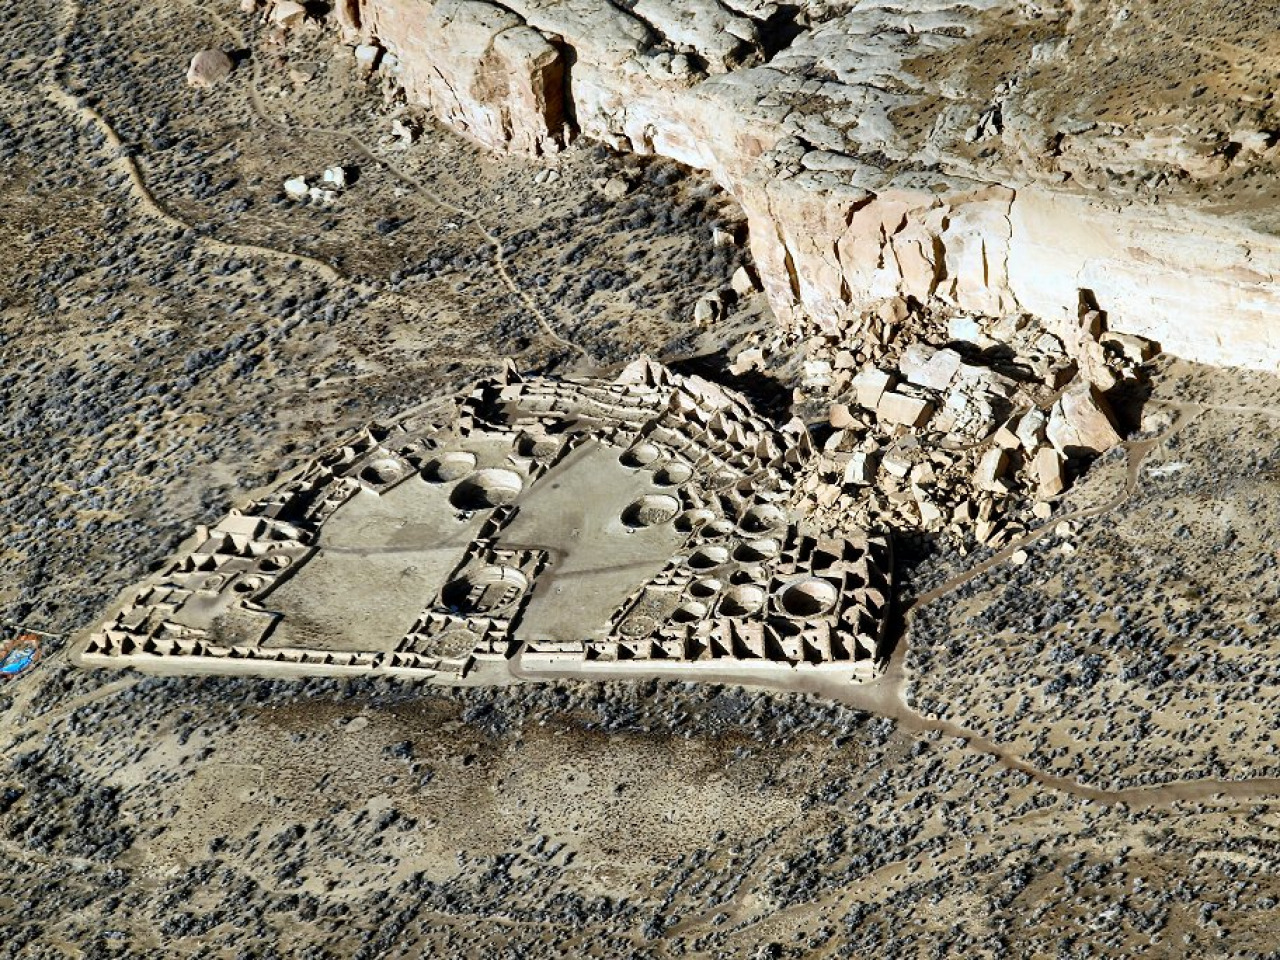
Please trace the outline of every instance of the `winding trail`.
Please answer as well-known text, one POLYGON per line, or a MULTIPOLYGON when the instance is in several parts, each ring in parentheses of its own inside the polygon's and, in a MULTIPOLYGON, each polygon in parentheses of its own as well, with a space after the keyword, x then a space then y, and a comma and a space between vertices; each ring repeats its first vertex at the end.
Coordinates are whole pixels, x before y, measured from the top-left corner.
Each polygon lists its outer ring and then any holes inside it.
MULTIPOLYGON (((81 0, 63 0, 66 21, 59 32, 56 47, 48 65, 47 98, 59 107, 70 113, 84 125, 93 126, 101 133, 111 154, 109 165, 128 179, 135 197, 150 216, 177 230, 193 230, 194 226, 171 212, 157 199, 144 179, 140 167, 115 129, 98 110, 82 102, 69 92, 65 71, 67 64, 67 44, 79 20, 83 9, 81 0)), ((308 266, 329 282, 354 286, 353 282, 329 264, 304 254, 294 254, 268 247, 203 237, 202 241, 215 249, 232 253, 261 257, 292 265, 295 261, 308 266)))
POLYGON ((15 739, 5 749, 6 753, 17 740, 27 740, 36 735, 48 731, 55 722, 68 716, 82 706, 110 697, 143 681, 144 678, 138 675, 130 675, 119 679, 107 682, 96 688, 67 700, 59 709, 46 712, 17 727, 15 739))
POLYGON ((262 102, 258 85, 260 65, 255 59, 250 89, 250 97, 255 113, 264 121, 283 133, 321 135, 344 140, 356 154, 375 167, 384 171, 418 195, 440 208, 467 220, 473 228, 494 251, 494 267, 503 283, 527 308, 546 337, 585 360, 591 361, 592 357, 583 347, 559 334, 548 319, 545 313, 529 293, 516 282, 508 266, 505 248, 501 240, 485 227, 479 214, 444 199, 427 186, 384 159, 377 156, 363 141, 346 131, 334 128, 302 126, 292 126, 271 116, 262 102))
MULTIPOLYGON (((547 338, 589 362, 594 360, 583 347, 561 335, 550 322, 545 312, 530 294, 517 283, 509 267, 505 247, 500 238, 486 227, 481 216, 475 211, 450 201, 390 162, 376 155, 367 143, 345 129, 294 125, 274 117, 263 101, 260 85, 261 75, 261 59, 251 53, 252 66, 249 84, 249 101, 254 114, 265 123, 288 135, 306 134, 325 136, 343 140, 360 157, 378 169, 383 170, 407 188, 437 207, 465 219, 494 251, 494 267, 504 285, 525 305, 547 338)), ((215 11, 192 0, 180 0, 183 4, 214 21, 240 48, 251 49, 251 40, 249 35, 215 11)))
MULTIPOLYGON (((925 716, 909 705, 906 694, 910 677, 905 662, 910 640, 910 619, 882 675, 871 682, 856 684, 815 675, 798 675, 788 681, 763 683, 748 674, 730 671, 699 671, 698 681, 756 686, 818 695, 861 711, 892 719, 906 730, 916 733, 938 733, 964 742, 966 748, 993 757, 1002 767, 1025 775, 1049 790, 1101 803, 1144 808, 1213 799, 1241 800, 1280 796, 1280 778, 1194 779, 1117 789, 1096 788, 1071 777, 1044 772, 1002 744, 954 722, 925 716)), ((1142 464, 1149 453, 1209 411, 1256 413, 1280 418, 1280 411, 1261 407, 1216 406, 1192 403, 1170 403, 1165 408, 1177 411, 1177 420, 1157 437, 1123 443, 1127 459, 1125 482, 1120 492, 1107 502, 1053 518, 1014 541, 983 562, 952 577, 910 602, 903 612, 905 616, 956 591, 1011 557, 1014 552, 1054 533, 1058 524, 1106 515, 1126 503, 1137 488, 1142 464)), ((517 659, 512 666, 513 675, 530 680, 579 679, 578 672, 569 668, 525 670, 517 659)))
MULTIPOLYGON (((1047 773, 993 740, 953 722, 925 716, 910 706, 906 697, 909 678, 905 662, 910 639, 910 622, 893 653, 885 673, 877 680, 859 687, 843 688, 837 685, 823 685, 822 693, 848 705, 894 719, 904 727, 917 732, 934 732, 965 741, 967 747, 994 757, 1004 767, 1025 774, 1046 788, 1098 802, 1143 807, 1218 798, 1247 799, 1280 795, 1280 778, 1263 777, 1234 780, 1203 778, 1109 790, 1088 785, 1070 777, 1047 773)), ((1177 419, 1168 429, 1155 437, 1123 444, 1128 460, 1124 487, 1115 498, 1098 506, 1081 509, 1052 519, 1009 544, 988 559, 952 577, 911 601, 902 612, 905 616, 952 593, 1012 557, 1015 552, 1055 532, 1058 524, 1101 516, 1113 512, 1129 500, 1137 488, 1142 466, 1148 454, 1207 412, 1250 413, 1280 418, 1280 411, 1264 407, 1175 403, 1166 407, 1177 411, 1177 419)))
MULTIPOLYGON (((69 113, 83 125, 95 128, 104 139, 104 151, 109 154, 108 166, 127 179, 132 194, 147 215, 174 230, 193 233, 201 245, 224 254, 274 261, 289 270, 301 266, 307 268, 324 280, 335 285, 347 287, 366 299, 396 302, 411 314, 420 313, 422 305, 408 297, 358 281, 316 257, 257 244, 225 240, 201 233, 195 224, 183 219, 168 208, 157 198, 146 181, 138 162, 115 128, 99 111, 71 93, 65 75, 68 41, 82 13, 82 0, 64 0, 65 22, 59 33, 54 52, 47 65, 46 98, 56 106, 69 113)), ((502 357, 435 351, 435 356, 449 363, 490 367, 501 362, 502 357)), ((227 21, 203 7, 195 7, 215 18, 225 26, 227 21)))

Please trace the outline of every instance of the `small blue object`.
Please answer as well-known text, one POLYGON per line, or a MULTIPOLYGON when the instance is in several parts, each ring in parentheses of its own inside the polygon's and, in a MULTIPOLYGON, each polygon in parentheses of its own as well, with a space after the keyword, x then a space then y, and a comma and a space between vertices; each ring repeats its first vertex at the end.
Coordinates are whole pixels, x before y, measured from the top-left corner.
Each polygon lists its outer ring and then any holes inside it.
POLYGON ((33 645, 24 644, 8 651, 0 661, 0 676, 15 676, 23 672, 35 663, 38 655, 38 648, 33 645))
POLYGON ((20 672, 32 663, 35 655, 35 649, 24 647, 10 652, 0 664, 0 673, 13 674, 20 672))

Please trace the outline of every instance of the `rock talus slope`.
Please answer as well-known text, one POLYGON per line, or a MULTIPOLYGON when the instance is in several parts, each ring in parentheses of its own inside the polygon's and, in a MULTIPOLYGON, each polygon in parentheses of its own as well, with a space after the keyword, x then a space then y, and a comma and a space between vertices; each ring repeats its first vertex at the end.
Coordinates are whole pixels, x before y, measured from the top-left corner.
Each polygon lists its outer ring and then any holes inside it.
MULTIPOLYGON (((1224 66, 1186 51, 1208 49, 1204 36, 1225 28, 1222 14, 1194 2, 1177 18, 1162 18, 1150 4, 1134 3, 1121 12, 986 0, 912 0, 783 6, 751 0, 678 4, 657 0, 611 5, 605 0, 349 0, 340 13, 346 31, 395 52, 409 99, 430 105, 446 123, 494 150, 544 155, 579 134, 634 153, 658 154, 709 172, 741 203, 750 220, 752 250, 774 309, 785 322, 811 321, 834 330, 870 301, 889 295, 938 296, 976 314, 1033 313, 1052 326, 1074 324, 1082 298, 1106 311, 1112 328, 1150 337, 1172 351, 1203 361, 1267 368, 1280 362, 1280 329, 1268 321, 1280 311, 1280 244, 1265 211, 1278 149, 1270 93, 1240 84, 1181 86, 1221 76, 1224 66)), ((1267 56, 1265 16, 1234 28, 1257 36, 1257 57, 1267 56)))

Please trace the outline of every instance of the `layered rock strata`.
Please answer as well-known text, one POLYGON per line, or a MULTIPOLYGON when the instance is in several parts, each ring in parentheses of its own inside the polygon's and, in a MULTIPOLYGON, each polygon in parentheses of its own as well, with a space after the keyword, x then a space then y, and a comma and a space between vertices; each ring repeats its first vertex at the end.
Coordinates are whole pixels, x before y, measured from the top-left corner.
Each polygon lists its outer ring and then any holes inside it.
POLYGON ((605 0, 412 0, 349 0, 341 15, 347 30, 396 53, 409 97, 431 106, 446 123, 495 150, 548 154, 577 133, 635 153, 660 155, 709 172, 741 203, 750 221, 752 249, 773 308, 785 322, 808 320, 833 330, 874 300, 896 294, 938 298, 989 316, 1024 310, 1063 330, 1075 323, 1082 297, 1106 312, 1111 328, 1152 338, 1171 351, 1203 361, 1270 369, 1280 360, 1279 245, 1264 212, 1278 154, 1267 90, 1203 85, 1181 93, 1179 85, 1215 75, 1215 66, 1181 56, 1224 20, 1206 7, 1204 24, 1169 26, 1144 2, 1113 12, 996 0, 914 0, 785 6, 748 0, 610 3, 605 0))
POLYGON ((445 0, 432 4, 363 4, 358 21, 371 36, 393 38, 402 65, 400 77, 408 98, 430 106, 442 121, 492 150, 537 155, 557 150, 564 137, 565 65, 561 53, 543 36, 510 11, 473 0, 445 0))

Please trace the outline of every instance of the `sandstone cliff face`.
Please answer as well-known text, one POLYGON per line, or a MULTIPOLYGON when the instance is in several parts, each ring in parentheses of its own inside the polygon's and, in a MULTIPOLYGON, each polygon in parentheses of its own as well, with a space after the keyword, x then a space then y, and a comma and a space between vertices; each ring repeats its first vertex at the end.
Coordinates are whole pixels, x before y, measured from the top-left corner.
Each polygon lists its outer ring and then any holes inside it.
POLYGON ((542 34, 526 25, 518 15, 478 0, 441 0, 435 3, 405 3, 398 0, 362 0, 358 14, 359 31, 386 44, 402 62, 401 78, 408 98, 430 106, 443 122, 494 151, 538 155, 556 152, 563 144, 565 75, 563 56, 542 34))
MULTIPOLYGON (((750 222, 752 250, 774 309, 785 322, 808 320, 835 330, 872 300, 896 294, 941 298, 977 314, 1031 311, 1053 326, 1074 324, 1082 292, 1106 311, 1112 328, 1151 337, 1173 352, 1210 362, 1272 368, 1280 361, 1279 243, 1257 215, 1211 207, 1205 182, 1235 197, 1275 163, 1279 139, 1256 110, 1229 131, 1207 130, 1217 113, 1171 98, 1158 117, 1122 108, 1095 90, 1124 90, 1106 39, 1120 29, 1082 8, 1017 4, 1009 0, 908 0, 890 7, 864 2, 780 8, 757 0, 636 0, 616 7, 603 0, 347 0, 343 21, 398 53, 408 96, 431 106, 445 122, 496 151, 547 154, 563 144, 566 128, 626 151, 658 154, 710 172, 743 205, 750 222), (1090 84, 1090 99, 1124 123, 1082 120, 1072 112, 1083 99, 1064 96, 1062 84, 1090 84)), ((1134 39, 1136 51, 1150 55, 1149 97, 1161 97, 1160 45, 1134 39)))

